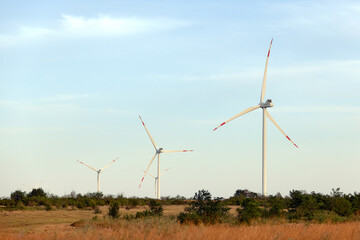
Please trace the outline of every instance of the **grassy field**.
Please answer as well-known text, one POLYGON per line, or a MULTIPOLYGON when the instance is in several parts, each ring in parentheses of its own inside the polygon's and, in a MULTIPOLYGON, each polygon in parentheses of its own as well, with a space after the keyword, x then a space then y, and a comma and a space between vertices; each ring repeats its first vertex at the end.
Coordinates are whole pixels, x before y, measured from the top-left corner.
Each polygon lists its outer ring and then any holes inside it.
MULTIPOLYGON (((180 225, 174 216, 183 210, 184 206, 164 206, 164 213, 165 217, 135 220, 128 221, 124 220, 113 220, 106 217, 107 213, 107 207, 101 207, 102 214, 94 214, 94 210, 56 210, 50 211, 40 210, 0 211, 0 240, 5 239, 9 240, 16 239, 117 239, 169 239, 173 240, 182 239, 240 239, 360 239, 360 222, 350 222, 338 224, 303 224, 276 223, 258 224, 249 226, 243 225, 214 225, 210 226, 180 225), (92 220, 96 216, 96 220, 92 220)), ((143 210, 147 207, 138 207, 130 210, 120 209, 121 214, 132 214, 143 210)))

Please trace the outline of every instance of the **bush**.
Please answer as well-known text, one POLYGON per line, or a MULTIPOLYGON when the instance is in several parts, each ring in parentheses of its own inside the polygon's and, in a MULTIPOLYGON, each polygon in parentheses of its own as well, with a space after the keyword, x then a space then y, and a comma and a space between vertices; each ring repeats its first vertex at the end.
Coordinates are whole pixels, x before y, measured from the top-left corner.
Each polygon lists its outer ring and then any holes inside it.
POLYGON ((237 208, 236 210, 238 214, 237 218, 240 223, 245 223, 250 224, 252 219, 257 219, 262 215, 262 211, 259 206, 260 206, 259 202, 253 199, 249 198, 244 200, 241 206, 243 207, 241 208, 237 208))
POLYGON ((163 208, 161 203, 157 201, 153 200, 150 200, 149 204, 148 204, 150 208, 150 211, 153 215, 158 216, 162 216, 163 214, 163 208))
POLYGON ((346 221, 346 217, 342 217, 337 214, 336 213, 332 211, 323 210, 319 210, 314 213, 314 217, 313 220, 319 223, 329 222, 332 223, 339 223, 344 222, 346 221))
POLYGON ((45 210, 48 211, 52 210, 52 208, 50 204, 45 204, 45 210))
POLYGON ((119 211, 119 203, 117 201, 113 201, 110 206, 109 208, 109 212, 108 215, 113 218, 118 218, 120 216, 119 211))
POLYGON ((102 211, 101 210, 99 206, 96 206, 94 209, 94 213, 97 214, 101 214, 102 211))
POLYGON ((294 190, 290 191, 290 193, 291 200, 290 201, 290 205, 289 207, 293 209, 295 209, 297 208, 302 204, 304 195, 306 195, 307 194, 303 191, 295 190, 294 190))
POLYGON ((189 207, 185 208, 185 212, 180 213, 178 216, 178 221, 181 223, 188 223, 193 222, 191 223, 197 224, 201 222, 205 224, 211 224, 220 223, 227 219, 229 215, 229 208, 225 206, 219 199, 211 200, 211 195, 208 191, 204 190, 199 190, 194 196, 194 201, 190 203, 189 207))
POLYGON ((283 215, 283 211, 285 208, 286 203, 285 202, 283 198, 279 197, 269 197, 268 201, 270 206, 269 210, 266 213, 267 217, 279 217, 283 215))
POLYGON ((243 190, 239 189, 237 190, 236 191, 234 195, 234 197, 238 197, 251 198, 257 198, 258 196, 257 194, 246 189, 243 190))
POLYGON ((15 201, 15 205, 16 204, 19 202, 24 200, 25 198, 25 192, 18 190, 16 191, 11 193, 10 198, 15 201))
POLYGON ((155 200, 150 200, 149 204, 150 210, 146 210, 141 212, 137 212, 135 216, 137 218, 151 217, 156 216, 162 216, 163 214, 163 208, 161 203, 155 200))
POLYGON ((28 195, 28 197, 45 197, 47 196, 45 192, 42 188, 34 188, 28 195))
POLYGON ((127 210, 134 208, 139 205, 139 201, 140 203, 139 199, 135 198, 131 198, 127 200, 128 204, 126 207, 127 210))
POLYGON ((334 198, 332 204, 332 210, 336 213, 341 216, 347 217, 351 215, 353 213, 351 204, 349 201, 342 197, 337 197, 339 198, 334 198))
POLYGON ((200 216, 194 212, 181 212, 177 217, 178 221, 182 224, 189 224, 191 223, 197 225, 201 222, 202 222, 200 216))
POLYGON ((82 209, 85 208, 85 205, 83 201, 79 200, 78 202, 77 200, 76 206, 78 209, 82 209))
POLYGON ((301 199, 300 205, 296 208, 291 210, 291 214, 289 215, 289 219, 304 219, 308 221, 310 221, 314 219, 314 215, 315 213, 319 208, 315 199, 315 198, 310 195, 303 195, 301 199))

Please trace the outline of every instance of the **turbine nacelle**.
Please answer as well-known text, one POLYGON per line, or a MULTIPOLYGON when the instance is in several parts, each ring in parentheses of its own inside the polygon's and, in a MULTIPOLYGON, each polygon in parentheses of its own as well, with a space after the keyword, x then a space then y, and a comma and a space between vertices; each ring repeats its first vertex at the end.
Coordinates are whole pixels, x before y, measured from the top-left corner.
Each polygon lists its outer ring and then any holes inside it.
POLYGON ((273 104, 271 99, 267 99, 265 103, 259 103, 260 107, 263 108, 273 107, 273 104))
POLYGON ((156 153, 159 154, 162 152, 163 148, 160 148, 156 150, 156 153))

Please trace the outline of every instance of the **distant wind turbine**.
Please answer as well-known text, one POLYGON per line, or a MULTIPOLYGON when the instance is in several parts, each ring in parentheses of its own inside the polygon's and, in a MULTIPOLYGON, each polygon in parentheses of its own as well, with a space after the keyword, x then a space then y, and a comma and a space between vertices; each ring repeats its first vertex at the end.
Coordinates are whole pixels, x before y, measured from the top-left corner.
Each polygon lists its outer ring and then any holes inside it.
POLYGON ((268 52, 266 62, 264 74, 262 88, 261 92, 260 103, 257 105, 249 108, 243 111, 226 121, 222 123, 217 127, 212 131, 214 131, 218 129, 218 128, 235 119, 243 115, 259 108, 263 108, 263 118, 262 151, 262 195, 265 196, 267 195, 266 168, 266 117, 268 117, 273 124, 284 134, 287 139, 291 142, 298 148, 298 147, 285 133, 279 126, 271 116, 267 110, 267 108, 272 107, 273 107, 273 104, 271 99, 266 100, 266 102, 263 102, 264 100, 266 85, 266 80, 268 63, 270 52, 271 47, 273 40, 271 40, 270 46, 268 52))
POLYGON ((97 170, 94 168, 78 160, 77 161, 82 164, 86 166, 96 172, 97 172, 97 191, 99 194, 100 190, 100 173, 111 164, 117 160, 118 159, 120 158, 117 157, 104 167, 98 170, 97 170))
MULTIPOLYGON (((145 169, 144 172, 151 177, 154 178, 155 184, 155 197, 157 197, 157 193, 156 195, 157 189, 157 177, 156 177, 152 174, 148 172, 145 172, 145 169)), ((165 170, 159 175, 161 176, 166 172, 170 169, 169 168, 165 170)))
POLYGON ((189 152, 194 150, 163 150, 163 148, 157 148, 157 147, 154 140, 147 129, 142 119, 141 120, 141 116, 139 116, 140 119, 156 151, 154 156, 152 158, 146 169, 143 177, 140 183, 139 188, 140 188, 143 181, 152 163, 156 156, 158 156, 157 173, 157 181, 156 188, 157 186, 156 194, 156 198, 159 199, 160 199, 160 175, 161 177, 160 168, 160 154, 163 153, 185 152, 189 152))

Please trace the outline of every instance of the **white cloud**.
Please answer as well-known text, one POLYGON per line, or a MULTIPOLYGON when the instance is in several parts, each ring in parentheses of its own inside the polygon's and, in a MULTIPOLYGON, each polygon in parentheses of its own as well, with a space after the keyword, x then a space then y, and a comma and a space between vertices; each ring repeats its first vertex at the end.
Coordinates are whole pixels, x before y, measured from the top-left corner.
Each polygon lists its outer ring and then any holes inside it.
POLYGON ((157 18, 157 19, 135 18, 116 18, 104 15, 101 15, 96 18, 88 18, 81 16, 62 15, 62 19, 58 20, 53 28, 23 26, 18 29, 16 34, 8 34, 0 33, 0 47, 4 47, 28 43, 34 41, 60 39, 98 38, 120 36, 124 36, 171 29, 187 25, 188 23, 180 20, 157 18))

